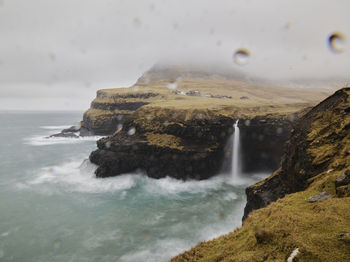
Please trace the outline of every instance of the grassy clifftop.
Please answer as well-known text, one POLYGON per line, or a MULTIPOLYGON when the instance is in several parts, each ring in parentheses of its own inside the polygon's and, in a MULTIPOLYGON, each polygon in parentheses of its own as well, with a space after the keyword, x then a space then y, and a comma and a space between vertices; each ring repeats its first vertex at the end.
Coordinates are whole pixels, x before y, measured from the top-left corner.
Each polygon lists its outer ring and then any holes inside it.
POLYGON ((266 207, 251 212, 241 227, 231 233, 208 242, 199 243, 197 246, 173 259, 172 261, 286 261, 294 249, 300 249, 296 261, 348 261, 350 257, 350 234, 346 237, 340 233, 350 233, 350 108, 350 88, 344 88, 318 105, 300 119, 296 125, 296 129, 286 150, 286 154, 280 169, 275 172, 273 176, 251 187, 247 190, 257 202, 257 208, 263 207, 266 200, 280 197, 289 192, 295 192, 284 196, 266 207), (322 192, 327 192, 331 198, 310 203, 308 199, 322 192), (281 194, 274 198, 273 194, 281 194))

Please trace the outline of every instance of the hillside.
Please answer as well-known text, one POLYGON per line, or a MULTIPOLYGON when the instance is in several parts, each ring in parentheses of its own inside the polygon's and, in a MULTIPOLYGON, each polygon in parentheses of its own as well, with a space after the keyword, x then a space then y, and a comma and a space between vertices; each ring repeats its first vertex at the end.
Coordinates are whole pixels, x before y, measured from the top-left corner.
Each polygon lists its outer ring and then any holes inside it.
POLYGON ((345 88, 338 91, 318 105, 297 121, 289 143, 287 144, 281 166, 272 176, 248 188, 247 193, 248 201, 245 212, 245 219, 242 227, 237 229, 233 232, 208 242, 202 242, 190 250, 171 260, 175 261, 286 261, 294 250, 298 254, 296 259, 287 261, 349 261, 350 255, 350 116, 350 88, 345 88))

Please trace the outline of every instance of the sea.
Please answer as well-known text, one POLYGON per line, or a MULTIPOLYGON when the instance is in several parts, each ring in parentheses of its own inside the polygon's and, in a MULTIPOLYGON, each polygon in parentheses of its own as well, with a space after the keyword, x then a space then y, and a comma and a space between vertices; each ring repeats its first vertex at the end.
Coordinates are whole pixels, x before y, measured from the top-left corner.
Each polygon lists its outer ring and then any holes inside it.
POLYGON ((253 174, 236 179, 229 174, 221 174, 210 179, 201 181, 182 181, 167 177, 162 179, 151 179, 141 173, 130 173, 111 178, 96 178, 94 174, 96 167, 88 161, 89 153, 96 149, 96 141, 102 137, 72 138, 47 138, 52 134, 56 133, 69 126, 78 124, 82 117, 83 112, 47 112, 1 111, 0 116, 0 261, 32 262, 105 261, 145 262, 152 261, 168 261, 174 256, 189 249, 199 242, 209 240, 232 231, 241 225, 241 220, 246 201, 245 188, 270 174, 253 174))

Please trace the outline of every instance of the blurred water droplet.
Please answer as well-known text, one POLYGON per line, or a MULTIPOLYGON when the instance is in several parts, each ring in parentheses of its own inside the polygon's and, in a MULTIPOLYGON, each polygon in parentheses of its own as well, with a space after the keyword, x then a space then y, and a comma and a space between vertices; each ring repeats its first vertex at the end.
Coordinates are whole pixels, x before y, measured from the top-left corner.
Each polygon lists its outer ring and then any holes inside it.
POLYGON ((343 52, 344 51, 345 41, 345 36, 342 34, 337 32, 332 34, 328 37, 328 45, 331 51, 337 53, 343 52))
POLYGON ((167 83, 167 88, 171 89, 175 89, 177 87, 177 83, 176 80, 172 80, 174 81, 169 81, 168 85, 167 83))
POLYGON ((163 125, 166 126, 170 125, 169 124, 169 121, 165 120, 167 121, 164 121, 163 125))
POLYGON ((143 237, 148 237, 149 236, 149 232, 147 231, 142 231, 141 234, 143 237))
POLYGON ((4 251, 0 249, 0 258, 3 258, 4 256, 4 251))
POLYGON ((242 48, 237 50, 236 50, 233 56, 234 62, 238 64, 239 65, 246 65, 248 63, 250 55, 250 52, 246 49, 242 48))
POLYGON ((137 85, 136 85, 132 87, 133 91, 135 91, 135 92, 139 90, 139 86, 137 85))
POLYGON ((287 30, 289 30, 291 25, 290 21, 289 23, 288 21, 282 28, 282 29, 287 30))
POLYGON ((119 130, 123 128, 123 125, 122 124, 118 124, 117 126, 117 130, 119 130))
POLYGON ((135 134, 136 133, 136 129, 133 127, 131 127, 128 131, 128 135, 130 135, 130 136, 135 134))
POLYGON ((248 119, 249 120, 245 120, 244 124, 246 125, 244 126, 250 126, 251 121, 248 119))
POLYGON ((123 119, 123 115, 117 115, 117 120, 120 121, 123 119))
POLYGON ((54 62, 56 61, 56 55, 54 53, 50 53, 49 56, 49 57, 53 63, 54 62))
POLYGON ((141 26, 141 22, 139 18, 138 17, 134 17, 132 22, 134 26, 134 27, 139 28, 141 26))
POLYGON ((221 46, 222 45, 222 41, 221 40, 217 40, 216 43, 217 46, 221 46))
POLYGON ((209 33, 212 35, 215 34, 215 29, 213 28, 211 28, 209 33))
POLYGON ((221 211, 219 215, 219 216, 221 220, 225 220, 227 216, 227 214, 223 211, 221 211))
POLYGON ((59 250, 57 249, 61 248, 62 244, 62 241, 60 239, 56 239, 54 242, 53 249, 55 250, 59 250))
POLYGON ((107 141, 105 144, 105 146, 108 150, 111 146, 111 141, 107 141))
POLYGON ((280 135, 281 134, 283 133, 283 128, 282 127, 278 127, 276 130, 276 133, 280 135))

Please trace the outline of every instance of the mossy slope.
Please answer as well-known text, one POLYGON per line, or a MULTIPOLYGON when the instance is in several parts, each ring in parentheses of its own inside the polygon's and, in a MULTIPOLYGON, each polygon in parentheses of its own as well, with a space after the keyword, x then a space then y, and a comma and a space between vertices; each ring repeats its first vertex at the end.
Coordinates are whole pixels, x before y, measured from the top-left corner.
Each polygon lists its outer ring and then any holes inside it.
POLYGON ((339 176, 349 170, 350 160, 350 88, 343 88, 314 108, 297 122, 296 129, 286 150, 286 154, 281 168, 269 178, 249 188, 249 192, 257 197, 257 205, 253 209, 262 208, 251 212, 244 222, 242 227, 231 233, 208 242, 202 242, 190 250, 176 257, 171 261, 285 261, 295 248, 299 248, 298 261, 350 261, 350 242, 337 240, 341 232, 350 232, 350 185, 336 186, 336 181, 339 176), (330 194, 333 198, 309 204, 308 198, 325 191, 330 194), (269 204, 266 199, 275 200, 280 197, 277 201, 269 204))

